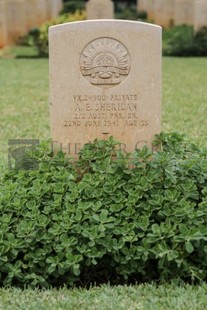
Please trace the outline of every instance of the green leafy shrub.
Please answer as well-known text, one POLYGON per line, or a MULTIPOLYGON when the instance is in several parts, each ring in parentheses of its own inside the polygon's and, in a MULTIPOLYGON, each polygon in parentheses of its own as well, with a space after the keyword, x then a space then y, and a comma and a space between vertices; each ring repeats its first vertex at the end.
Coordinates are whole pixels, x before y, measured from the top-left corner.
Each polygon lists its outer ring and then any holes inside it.
POLYGON ((144 13, 141 13, 140 16, 137 12, 137 10, 130 8, 125 8, 125 9, 120 12, 121 11, 117 11, 115 15, 116 19, 129 20, 137 20, 139 18, 145 17, 144 13))
POLYGON ((153 143, 161 145, 160 151, 153 154, 147 147, 133 153, 133 167, 129 168, 128 161, 129 155, 116 151, 116 142, 111 138, 107 141, 96 140, 91 144, 86 144, 80 153, 79 158, 75 164, 60 151, 54 156, 45 145, 32 155, 39 163, 39 170, 23 170, 7 172, 0 181, 0 285, 38 286, 42 287, 68 285, 66 286, 97 284, 109 281, 113 284, 153 281, 168 281, 173 280, 193 282, 207 279, 207 151, 187 142, 181 135, 161 133, 153 143))
POLYGON ((72 0, 68 1, 64 1, 64 8, 62 13, 68 13, 66 12, 75 13, 75 11, 80 10, 84 10, 85 8, 85 1, 83 0, 72 0))
POLYGON ((136 20, 139 19, 146 19, 146 12, 137 12, 137 10, 136 3, 128 2, 123 3, 117 2, 115 2, 115 15, 116 19, 136 20))
POLYGON ((170 28, 171 29, 164 30, 163 37, 163 54, 167 56, 207 56, 207 27, 203 27, 200 31, 196 32, 194 32, 193 28, 194 27, 182 25, 184 26, 178 26, 170 28))
POLYGON ((48 21, 43 24, 38 28, 32 29, 27 36, 22 39, 21 40, 22 44, 26 44, 31 46, 35 46, 37 48, 39 57, 48 57, 48 52, 49 54, 48 47, 48 30, 50 26, 54 26, 54 25, 83 20, 85 19, 85 12, 83 11, 76 10, 75 13, 63 14, 59 16, 55 19, 48 21))

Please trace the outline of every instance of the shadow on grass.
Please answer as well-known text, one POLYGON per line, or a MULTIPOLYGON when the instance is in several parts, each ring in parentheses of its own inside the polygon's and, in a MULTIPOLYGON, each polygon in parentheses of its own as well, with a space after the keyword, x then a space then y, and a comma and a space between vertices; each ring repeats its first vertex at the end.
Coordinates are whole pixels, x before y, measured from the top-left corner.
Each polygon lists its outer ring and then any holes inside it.
POLYGON ((36 47, 26 46, 21 46, 15 45, 17 46, 8 46, 3 49, 0 54, 0 58, 3 59, 12 59, 10 58, 19 59, 37 59, 48 58, 48 55, 42 53, 41 55, 36 47))
POLYGON ((38 55, 17 55, 13 58, 20 59, 44 59, 48 58, 48 56, 38 55))

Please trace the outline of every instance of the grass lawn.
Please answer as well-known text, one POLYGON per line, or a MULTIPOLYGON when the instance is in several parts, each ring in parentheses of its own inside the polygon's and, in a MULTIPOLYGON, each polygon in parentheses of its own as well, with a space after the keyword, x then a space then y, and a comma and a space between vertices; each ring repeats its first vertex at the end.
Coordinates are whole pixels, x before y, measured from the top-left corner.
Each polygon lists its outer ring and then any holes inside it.
POLYGON ((206 76, 207 68, 207 58, 170 58, 163 58, 163 97, 162 112, 163 116, 162 121, 162 127, 164 131, 179 131, 184 133, 194 141, 207 146, 207 140, 206 142, 207 132, 207 91, 206 93, 207 85, 207 80, 206 76))
POLYGON ((8 139, 28 138, 46 139, 50 137, 49 128, 49 112, 48 97, 49 93, 48 86, 48 60, 44 59, 0 59, 0 122, 1 126, 0 137, 1 142, 0 149, 0 157, 4 162, 7 152, 7 143, 8 139))
POLYGON ((196 287, 190 286, 179 287, 167 285, 158 286, 152 285, 128 286, 122 286, 112 287, 105 285, 104 286, 95 288, 89 290, 77 289, 69 290, 65 289, 57 290, 51 290, 41 291, 28 289, 28 290, 21 291, 17 289, 0 289, 0 309, 9 310, 72 310, 125 310, 197 310, 205 310, 207 303, 207 285, 200 286, 196 287))
MULTIPOLYGON (((157 287, 153 285, 142 285, 144 286, 124 287, 119 286, 111 288, 106 286, 89 290, 50 290, 42 291, 34 290, 0 289, 0 309, 117 309, 200 309, 207 309, 207 285, 195 287, 189 286, 179 287, 167 285, 157 287)), ((49 118, 48 97, 49 93, 48 78, 48 59, 22 58, 16 59, 10 58, 8 53, 7 59, 0 59, 0 120, 1 126, 0 137, 1 141, 0 148, 0 159, 4 166, 7 154, 7 140, 15 138, 30 138, 45 139, 49 138, 49 118)), ((206 145, 207 121, 207 81, 206 77, 207 67, 207 58, 163 58, 163 82, 162 127, 164 131, 178 131, 184 133, 195 142, 206 145)))

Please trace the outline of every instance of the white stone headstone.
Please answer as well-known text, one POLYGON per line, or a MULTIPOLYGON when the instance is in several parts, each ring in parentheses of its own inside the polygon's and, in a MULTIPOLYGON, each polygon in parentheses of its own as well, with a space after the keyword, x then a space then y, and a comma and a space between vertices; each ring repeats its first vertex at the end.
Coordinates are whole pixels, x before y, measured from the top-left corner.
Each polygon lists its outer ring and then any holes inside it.
POLYGON ((47 4, 47 0, 38 0, 36 4, 37 16, 37 21, 38 25, 40 25, 45 22, 48 18, 48 11, 47 4))
POLYGON ((88 0, 90 1, 86 3, 86 15, 88 20, 95 19, 113 19, 114 15, 114 6, 112 0, 88 0))
POLYGON ((47 9, 48 15, 48 19, 54 19, 58 16, 62 9, 62 1, 58 0, 46 0, 47 4, 48 11, 47 9))
POLYGON ((63 1, 64 0, 57 0, 58 2, 58 14, 62 11, 64 6, 63 1))
POLYGON ((194 27, 195 31, 197 31, 201 29, 201 28, 205 26, 207 27, 207 0, 196 0, 195 3, 194 23, 194 27))
POLYGON ((6 5, 4 1, 0 1, 0 48, 2 48, 8 44, 8 30, 7 26, 6 11, 6 5))
POLYGON ((137 0, 137 8, 138 12, 145 11, 147 10, 147 1, 149 0, 137 0))
POLYGON ((150 147, 155 134, 160 133, 161 97, 161 30, 159 26, 139 22, 115 20, 90 21, 76 22, 50 27, 49 32, 50 95, 50 108, 51 134, 53 142, 62 146, 65 152, 76 157, 80 148, 86 143, 92 141, 96 138, 103 139, 111 136, 122 142, 122 148, 129 152, 146 144, 150 147))
POLYGON ((173 25, 174 23, 174 17, 175 5, 175 1, 173 0, 154 0, 154 22, 159 25, 160 25, 165 28, 166 28, 173 25))
POLYGON ((6 14, 8 33, 8 40, 10 44, 15 43, 18 39, 19 38, 23 36, 27 33, 27 26, 26 22, 25 9, 24 4, 25 6, 25 1, 23 0, 8 0, 5 2, 6 6, 6 14))
POLYGON ((194 23, 194 1, 196 0, 175 0, 175 15, 174 21, 175 25, 193 25, 194 23))
POLYGON ((149 21, 154 21, 154 10, 155 0, 147 0, 147 10, 146 8, 147 13, 147 17, 149 21))
POLYGON ((26 0, 25 3, 25 9, 26 19, 27 29, 30 30, 39 26, 39 23, 38 18, 39 20, 38 12, 38 8, 37 10, 39 0, 26 0))

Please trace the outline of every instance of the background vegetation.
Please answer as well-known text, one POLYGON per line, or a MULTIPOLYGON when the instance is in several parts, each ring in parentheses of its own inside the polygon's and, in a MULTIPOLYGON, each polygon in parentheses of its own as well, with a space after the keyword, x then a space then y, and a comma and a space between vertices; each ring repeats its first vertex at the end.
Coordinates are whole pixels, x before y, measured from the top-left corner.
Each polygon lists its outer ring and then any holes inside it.
POLYGON ((207 56, 207 27, 204 27, 195 33, 193 27, 194 26, 188 26, 182 25, 184 26, 178 26, 167 29, 163 31, 163 55, 168 56, 187 56, 185 57, 194 56, 207 56))
MULTIPOLYGON (((193 26, 181 25, 183 26, 178 26, 172 27, 168 29, 163 29, 163 55, 168 56, 207 56, 207 27, 201 28, 198 32, 194 32, 193 26)), ((24 45, 31 46, 36 48, 38 57, 48 57, 48 28, 53 25, 77 21, 86 20, 86 14, 84 10, 77 10, 72 13, 65 13, 52 20, 46 22, 37 29, 33 29, 24 37, 19 40, 19 44, 24 45)), ((126 7, 118 6, 116 13, 116 18, 120 19, 137 20, 145 21, 146 17, 143 12, 137 14, 136 5, 135 7, 127 6, 126 7)))
MULTIPOLYGON (((126 18, 127 15, 130 15, 132 17, 137 17, 137 11, 136 4, 136 0, 112 0, 114 3, 116 17, 119 18, 120 14, 122 14, 122 16, 126 18)), ((78 8, 78 10, 82 10, 85 9, 85 5, 87 1, 88 0, 65 0, 64 3, 64 8, 63 13, 69 13, 67 12, 74 13, 78 8)))

